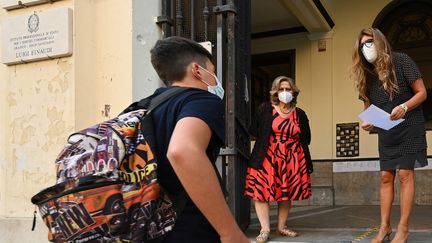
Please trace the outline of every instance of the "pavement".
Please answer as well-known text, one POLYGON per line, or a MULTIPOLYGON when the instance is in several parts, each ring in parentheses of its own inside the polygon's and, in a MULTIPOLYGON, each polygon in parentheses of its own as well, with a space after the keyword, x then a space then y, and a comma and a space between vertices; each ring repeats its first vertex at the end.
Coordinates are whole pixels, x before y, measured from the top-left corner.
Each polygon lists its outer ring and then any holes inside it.
MULTIPOLYGON (((276 236, 275 231, 276 227, 277 213, 276 205, 272 205, 270 215, 272 231, 268 243, 277 242, 316 243, 363 243, 370 242, 377 232, 380 224, 380 213, 379 206, 292 206, 288 220, 288 227, 299 232, 299 237, 291 238, 280 236, 276 236)), ((410 233, 407 243, 432 243, 432 206, 414 206, 410 222, 410 233)), ((246 233, 251 241, 255 243, 255 237, 259 234, 260 226, 255 213, 251 209, 251 223, 246 233)), ((391 238, 395 236, 397 224, 400 216, 399 210, 399 206, 392 206, 391 224, 393 228, 393 232, 391 238)))

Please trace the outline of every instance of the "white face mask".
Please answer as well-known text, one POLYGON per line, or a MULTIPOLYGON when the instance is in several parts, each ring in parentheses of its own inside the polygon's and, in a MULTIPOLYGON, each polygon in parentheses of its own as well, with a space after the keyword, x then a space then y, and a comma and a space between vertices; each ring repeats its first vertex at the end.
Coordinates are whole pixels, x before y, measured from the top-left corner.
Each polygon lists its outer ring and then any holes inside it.
POLYGON ((373 63, 377 58, 377 53, 376 48, 373 42, 371 44, 370 42, 369 48, 367 45, 363 45, 362 50, 362 52, 365 58, 369 63, 373 63))
POLYGON ((280 101, 286 104, 290 103, 293 99, 293 96, 291 92, 285 91, 281 91, 283 92, 278 93, 278 97, 279 101, 280 101))
POLYGON ((214 74, 204 68, 200 66, 200 68, 211 75, 216 80, 217 84, 218 85, 212 86, 206 81, 203 80, 201 81, 208 85, 207 90, 208 88, 208 92, 209 92, 216 95, 221 99, 223 99, 224 95, 224 91, 225 92, 220 81, 219 80, 214 74))

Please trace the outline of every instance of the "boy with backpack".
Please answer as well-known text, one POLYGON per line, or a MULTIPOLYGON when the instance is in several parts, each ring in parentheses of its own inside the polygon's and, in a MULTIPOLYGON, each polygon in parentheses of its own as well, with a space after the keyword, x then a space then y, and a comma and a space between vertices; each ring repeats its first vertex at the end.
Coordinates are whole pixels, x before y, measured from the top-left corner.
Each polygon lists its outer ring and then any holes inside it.
POLYGON ((154 95, 158 95, 177 86, 186 87, 186 90, 168 100, 153 110, 153 114, 156 148, 156 156, 158 160, 158 181, 175 202, 184 200, 178 211, 178 216, 173 230, 161 242, 207 242, 240 243, 249 241, 240 229, 230 211, 223 194, 216 169, 215 164, 220 148, 224 143, 224 110, 223 99, 224 91, 221 84, 214 73, 215 68, 212 56, 207 50, 197 43, 191 40, 175 36, 157 41, 151 52, 151 61, 156 71, 167 87, 157 89, 154 95))
MULTIPOLYGON (((158 74, 168 87, 157 89, 153 95, 132 104, 119 116, 73 133, 69 137, 67 143, 55 160, 56 174, 56 184, 44 189, 32 197, 31 201, 38 206, 41 217, 48 228, 48 240, 55 243, 72 242, 89 242, 102 243, 111 242, 152 243, 171 242, 182 243, 207 242, 239 243, 249 242, 239 228, 230 212, 223 195, 217 171, 214 164, 224 140, 223 99, 224 91, 214 72, 214 66, 211 54, 196 42, 179 37, 171 37, 163 40, 159 40, 151 51, 152 63, 158 74)), ((35 228, 36 215, 35 211, 33 224, 35 228)))

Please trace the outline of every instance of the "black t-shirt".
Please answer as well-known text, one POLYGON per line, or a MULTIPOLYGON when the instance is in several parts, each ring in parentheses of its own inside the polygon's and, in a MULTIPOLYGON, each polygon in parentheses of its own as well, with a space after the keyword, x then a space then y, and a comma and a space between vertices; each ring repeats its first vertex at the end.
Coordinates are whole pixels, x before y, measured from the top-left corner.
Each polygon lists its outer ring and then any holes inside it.
MULTIPOLYGON (((179 180, 166 156, 168 147, 172 134, 177 122, 181 119, 187 117, 195 117, 201 119, 209 126, 212 131, 212 136, 206 152, 211 162, 214 164, 218 156, 220 147, 224 144, 224 107, 221 99, 205 90, 191 88, 168 100, 154 110, 153 111, 153 119, 156 142, 156 157, 158 160, 158 180, 162 187, 175 197, 183 193, 184 189, 179 180)), ((163 242, 220 242, 219 237, 217 233, 204 216, 189 198, 185 207, 180 213, 173 231, 169 233, 163 242)), ((170 88, 160 88, 155 91, 156 96, 170 88)), ((202 175, 204 179, 207 175, 202 175)))

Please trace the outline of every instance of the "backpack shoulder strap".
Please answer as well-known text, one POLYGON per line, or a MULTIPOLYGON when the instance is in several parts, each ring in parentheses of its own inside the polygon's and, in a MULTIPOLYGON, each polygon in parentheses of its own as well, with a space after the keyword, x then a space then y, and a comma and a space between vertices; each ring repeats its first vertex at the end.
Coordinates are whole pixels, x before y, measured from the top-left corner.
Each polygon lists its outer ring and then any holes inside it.
MULTIPOLYGON (((186 90, 190 89, 191 88, 174 86, 160 94, 155 97, 151 99, 150 103, 147 108, 149 114, 153 109, 154 109, 172 97, 186 90)), ((137 104, 140 105, 141 101, 137 104)))
POLYGON ((123 114, 126 113, 140 109, 144 109, 151 110, 155 108, 162 103, 172 97, 190 88, 185 87, 182 87, 174 86, 159 95, 157 95, 153 94, 147 97, 135 102, 130 105, 119 114, 123 114))

